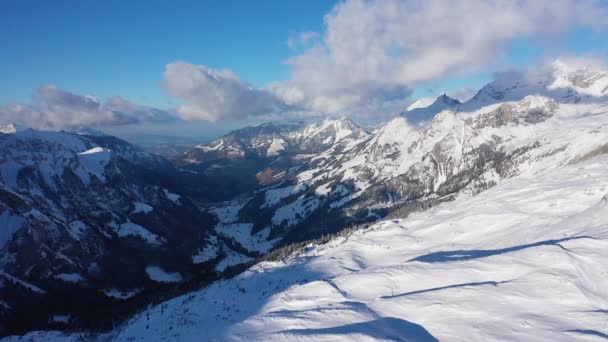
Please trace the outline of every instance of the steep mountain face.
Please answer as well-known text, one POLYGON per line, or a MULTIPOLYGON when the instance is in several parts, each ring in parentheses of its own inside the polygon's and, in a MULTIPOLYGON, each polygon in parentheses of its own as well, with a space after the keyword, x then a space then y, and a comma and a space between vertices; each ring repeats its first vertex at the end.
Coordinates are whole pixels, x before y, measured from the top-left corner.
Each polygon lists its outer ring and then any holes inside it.
POLYGON ((244 158, 267 158, 287 154, 292 155, 322 152, 346 139, 357 139, 367 136, 367 132, 349 119, 344 118, 337 120, 328 120, 318 123, 307 125, 303 122, 268 123, 257 126, 240 129, 227 134, 211 142, 186 151, 181 161, 185 163, 191 163, 198 164, 216 160, 244 158))
POLYGON ((201 145, 187 151, 175 163, 185 169, 202 174, 223 189, 212 199, 225 200, 237 195, 282 181, 291 170, 301 166, 315 154, 322 152, 336 145, 343 145, 370 135, 364 129, 347 119, 329 120, 318 123, 307 125, 302 122, 268 123, 253 127, 248 127, 234 131, 207 144, 201 145))
POLYGON ((600 89, 607 80, 605 72, 591 73, 587 70, 570 70, 566 76, 560 73, 565 68, 557 66, 550 75, 543 74, 547 82, 530 84, 511 78, 496 81, 483 88, 474 98, 461 105, 443 95, 424 111, 443 103, 453 104, 452 110, 438 111, 427 125, 419 126, 404 117, 395 118, 370 134, 357 135, 303 160, 302 164, 285 171, 276 182, 228 202, 214 205, 211 209, 221 222, 215 227, 218 234, 239 240, 247 250, 262 252, 273 246, 312 238, 337 231, 349 225, 377 220, 386 216, 405 215, 453 198, 460 194, 476 194, 508 178, 520 175, 530 175, 605 153, 608 134, 608 99, 597 92, 592 94, 588 89, 600 89), (490 88, 494 95, 490 101, 490 88))
POLYGON ((438 113, 446 110, 457 111, 462 103, 458 100, 450 97, 444 93, 427 106, 417 106, 420 104, 415 103, 411 106, 403 113, 401 115, 407 118, 410 123, 414 125, 421 125, 433 119, 434 116, 438 113))
POLYGON ((2 305, 2 328, 16 330, 47 326, 57 314, 58 323, 67 323, 67 317, 85 327, 88 320, 112 319, 111 315, 101 317, 110 306, 139 293, 144 293, 172 282, 187 282, 214 276, 213 263, 220 254, 217 238, 211 229, 215 219, 198 208, 187 196, 179 195, 181 184, 170 180, 183 178, 182 173, 163 158, 147 154, 127 143, 111 136, 28 130, 0 135, 0 301, 2 305))

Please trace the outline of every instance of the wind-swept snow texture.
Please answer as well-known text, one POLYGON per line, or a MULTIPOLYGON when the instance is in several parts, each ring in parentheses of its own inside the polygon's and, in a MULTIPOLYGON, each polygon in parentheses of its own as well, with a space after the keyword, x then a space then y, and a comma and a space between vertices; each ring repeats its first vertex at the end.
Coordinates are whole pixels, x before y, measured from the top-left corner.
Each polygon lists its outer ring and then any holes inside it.
POLYGON ((555 341, 598 340, 608 335, 608 205, 604 196, 608 191, 608 157, 603 156, 536 175, 512 178, 476 196, 463 196, 402 220, 385 221, 322 246, 309 246, 304 253, 285 262, 267 262, 259 264, 233 279, 218 282, 204 289, 169 301, 141 313, 116 332, 112 338, 121 341, 141 340, 226 341, 358 341, 379 340, 402 341, 555 341))

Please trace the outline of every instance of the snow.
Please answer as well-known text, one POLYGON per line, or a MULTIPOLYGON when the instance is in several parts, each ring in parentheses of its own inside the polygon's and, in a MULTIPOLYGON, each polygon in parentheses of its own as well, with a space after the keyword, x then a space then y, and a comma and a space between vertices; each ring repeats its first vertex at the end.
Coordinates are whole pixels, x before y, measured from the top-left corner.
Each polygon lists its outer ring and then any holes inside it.
POLYGON ((217 257, 220 251, 220 247, 216 236, 210 236, 206 244, 202 248, 198 250, 196 254, 192 256, 192 262, 195 264, 203 263, 208 261, 217 257))
POLYGON ((162 239, 157 235, 151 232, 145 228, 135 223, 129 221, 121 224, 115 230, 119 237, 137 237, 142 239, 146 242, 152 245, 158 245, 162 244, 162 239))
POLYGON ((214 214, 218 219, 220 223, 230 223, 234 222, 238 220, 238 213, 242 208, 249 200, 243 200, 245 201, 237 202, 239 201, 221 203, 221 204, 215 207, 210 208, 210 212, 214 214))
POLYGON ((215 142, 216 144, 215 146, 203 145, 198 145, 194 148, 200 149, 206 152, 214 151, 218 150, 222 148, 224 144, 224 141, 220 139, 219 141, 215 142))
POLYGON ((315 189, 315 194, 321 196, 325 196, 329 194, 332 190, 331 188, 332 184, 331 182, 327 183, 326 183, 319 186, 315 189))
POLYGON ((229 248, 225 248, 224 252, 226 253, 226 256, 216 265, 215 270, 219 272, 224 272, 228 267, 248 262, 254 260, 247 256, 241 254, 229 248))
POLYGON ((215 230, 220 234, 229 238, 233 239, 242 246, 248 250, 263 253, 268 252, 278 240, 268 240, 270 233, 270 227, 267 227, 253 234, 251 234, 253 223, 232 223, 230 224, 220 224, 215 227, 215 230))
POLYGON ((267 155, 268 157, 277 155, 287 147, 287 143, 282 139, 273 139, 269 147, 268 146, 267 155))
POLYGON ((261 208, 270 207, 278 203, 283 199, 292 195, 305 191, 308 187, 306 183, 300 183, 282 188, 272 189, 265 192, 265 201, 261 208))
POLYGON ((125 290, 120 290, 115 288, 111 288, 109 289, 105 289, 101 291, 107 296, 111 298, 119 299, 123 300, 131 298, 141 292, 141 290, 139 289, 125 290))
POLYGON ((420 108, 424 108, 430 106, 434 101, 435 103, 436 98, 428 97, 424 97, 426 98, 421 98, 415 101, 407 107, 406 111, 410 111, 414 109, 420 108))
POLYGON ((83 279, 81 275, 77 273, 61 273, 56 275, 53 277, 68 283, 77 283, 82 281, 83 279))
POLYGON ((297 176, 297 180, 299 183, 308 181, 312 179, 314 175, 315 174, 319 172, 321 170, 315 169, 310 169, 312 170, 307 170, 302 172, 297 176))
POLYGON ((100 181, 105 181, 105 168, 110 160, 111 156, 111 151, 107 149, 99 147, 94 147, 94 148, 78 153, 78 155, 82 169, 77 170, 77 173, 81 178, 85 184, 88 184, 90 180, 87 174, 91 174, 97 177, 100 181))
POLYGON ((5 209, 0 215, 0 250, 11 240, 13 235, 21 228, 26 221, 23 217, 13 214, 9 209, 5 209))
POLYGON ((84 236, 87 230, 88 230, 88 226, 82 221, 78 220, 77 220, 70 222, 67 227, 69 234, 76 240, 81 240, 84 236))
POLYGON ((0 124, 0 133, 7 134, 11 134, 16 133, 17 129, 15 125, 11 123, 9 124, 0 124))
POLYGON ((163 189, 164 192, 167 198, 173 202, 180 205, 179 200, 181 197, 181 196, 170 192, 166 189, 163 189))
POLYGON ((39 131, 31 129, 27 129, 22 131, 18 131, 12 135, 12 138, 16 140, 39 140, 43 142, 60 145, 72 151, 82 151, 86 149, 84 141, 77 136, 65 132, 47 131, 39 131))
MULTIPOLYGON (((85 341, 90 338, 90 334, 86 333, 69 333, 58 331, 35 331, 26 334, 22 336, 9 336, 3 339, 2 342, 41 341, 51 341, 74 342, 78 342, 85 341)), ((100 336, 100 340, 104 340, 104 338, 100 336)))
POLYGON ((116 333, 115 340, 122 341, 132 339, 157 340, 170 338, 185 341, 208 340, 242 341, 379 340, 536 340, 576 340, 606 335, 605 311, 608 306, 608 272, 605 266, 608 261, 608 206, 602 198, 608 190, 608 158, 601 157, 589 161, 557 169, 540 175, 510 179, 474 197, 465 196, 401 220, 386 221, 321 246, 309 246, 303 254, 285 262, 267 262, 259 264, 233 279, 221 281, 199 291, 168 301, 137 316, 116 333))
POLYGON ((427 106, 420 106, 416 105, 413 109, 409 109, 404 113, 402 114, 408 121, 415 125, 422 125, 432 119, 436 114, 446 110, 450 110, 454 111, 458 109, 461 104, 460 101, 452 98, 443 93, 427 106))
POLYGON ((134 208, 134 210, 130 213, 134 214, 139 213, 147 214, 153 211, 153 207, 145 203, 141 202, 133 202, 134 208))
POLYGON ((334 124, 335 129, 335 133, 336 139, 335 137, 335 142, 340 141, 349 136, 354 132, 341 120, 337 120, 334 124))
POLYGON ((147 266, 145 270, 149 278, 154 281, 162 283, 175 283, 183 281, 182 275, 178 272, 168 272, 164 270, 160 267, 155 265, 147 266))
POLYGON ((274 214, 271 220, 273 225, 277 226, 284 224, 288 226, 291 226, 301 222, 316 209, 320 204, 318 197, 306 197, 302 196, 293 202, 277 209, 274 214))

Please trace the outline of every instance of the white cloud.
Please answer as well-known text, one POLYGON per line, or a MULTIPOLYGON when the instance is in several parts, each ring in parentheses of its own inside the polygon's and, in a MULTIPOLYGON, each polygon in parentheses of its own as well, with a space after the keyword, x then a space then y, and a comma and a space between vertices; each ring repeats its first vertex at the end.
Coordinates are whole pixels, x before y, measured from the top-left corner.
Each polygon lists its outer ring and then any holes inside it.
POLYGON ((10 122, 22 124, 28 127, 43 129, 57 129, 84 126, 111 126, 142 122, 172 120, 173 118, 168 112, 153 108, 134 104, 120 97, 113 97, 102 103, 96 97, 88 95, 78 95, 58 88, 52 85, 46 85, 38 88, 31 104, 19 104, 0 107, 0 121, 6 123, 10 122))
POLYGON ((287 103, 316 112, 336 112, 404 98, 413 85, 447 76, 461 74, 481 69, 499 61, 506 44, 518 38, 544 35, 558 36, 576 25, 598 27, 607 25, 608 10, 600 0, 533 0, 525 1, 503 0, 437 0, 433 1, 379 0, 375 1, 349 0, 336 6, 325 18, 325 33, 301 53, 289 59, 292 69, 292 78, 285 82, 273 84, 270 88, 287 103))
MULTIPOLYGON (((251 116, 274 117, 287 113, 292 116, 331 114, 345 114, 359 116, 385 116, 389 110, 392 115, 404 109, 410 101, 408 97, 415 86, 449 76, 458 76, 499 65, 505 48, 516 39, 531 37, 548 37, 550 41, 577 26, 608 28, 608 6, 600 0, 347 0, 338 4, 324 17, 324 32, 305 32, 291 35, 287 42, 296 54, 286 61, 291 67, 291 74, 288 80, 270 84, 263 89, 253 87, 228 70, 217 70, 184 62, 171 63, 166 66, 164 87, 170 95, 183 101, 176 113, 185 120, 199 119, 213 121, 224 119, 239 119, 251 116)), ((472 90, 463 89, 454 94, 458 97, 471 96, 472 90)))
POLYGON ((240 79, 232 72, 228 70, 216 70, 200 65, 195 65, 184 62, 174 62, 167 65, 164 74, 164 89, 172 96, 181 100, 184 104, 177 108, 177 115, 186 120, 193 120, 198 119, 212 121, 220 119, 238 119, 258 115, 270 114, 287 109, 286 104, 269 91, 255 88, 240 79))
POLYGON ((447 93, 447 95, 462 102, 465 102, 470 99, 476 94, 478 90, 468 87, 464 87, 447 93))

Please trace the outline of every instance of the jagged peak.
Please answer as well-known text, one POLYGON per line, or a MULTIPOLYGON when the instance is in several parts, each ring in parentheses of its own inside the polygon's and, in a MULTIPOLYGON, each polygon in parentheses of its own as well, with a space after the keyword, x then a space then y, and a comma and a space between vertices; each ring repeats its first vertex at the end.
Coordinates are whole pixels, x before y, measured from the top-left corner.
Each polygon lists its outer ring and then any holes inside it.
POLYGON ((428 97, 423 97, 425 98, 420 98, 415 101, 409 105, 406 109, 406 111, 410 111, 419 108, 424 108, 429 106, 434 102, 436 101, 436 98, 428 97))
POLYGON ((451 97, 444 92, 442 92, 442 94, 435 99, 434 103, 430 106, 432 106, 436 104, 443 104, 449 106, 460 105, 461 101, 457 99, 451 97))
POLYGON ((429 105, 425 107, 421 107, 412 109, 405 112, 400 115, 406 117, 409 122, 415 125, 423 125, 433 120, 436 115, 441 112, 446 110, 457 111, 462 104, 459 100, 452 98, 443 92, 429 105))

